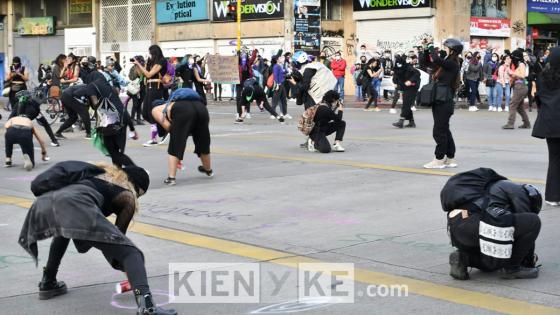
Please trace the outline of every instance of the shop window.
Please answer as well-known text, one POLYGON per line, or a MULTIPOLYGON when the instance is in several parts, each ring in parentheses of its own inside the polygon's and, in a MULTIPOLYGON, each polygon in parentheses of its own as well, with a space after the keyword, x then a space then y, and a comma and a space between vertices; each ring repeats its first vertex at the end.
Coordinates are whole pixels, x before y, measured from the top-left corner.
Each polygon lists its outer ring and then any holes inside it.
POLYGON ((39 0, 20 0, 16 1, 13 1, 13 7, 15 18, 15 28, 22 17, 38 17, 53 16, 55 19, 57 29, 71 25, 88 26, 92 25, 92 0, 63 0, 59 1, 39 0))
POLYGON ((69 25, 81 25, 88 26, 92 25, 92 0, 69 0, 69 25))
POLYGON ((45 16, 55 16, 56 26, 59 27, 64 26, 68 24, 67 5, 67 1, 49 1, 45 7, 45 16))
POLYGON ((342 18, 342 0, 321 0, 321 18, 324 20, 341 20, 342 18))

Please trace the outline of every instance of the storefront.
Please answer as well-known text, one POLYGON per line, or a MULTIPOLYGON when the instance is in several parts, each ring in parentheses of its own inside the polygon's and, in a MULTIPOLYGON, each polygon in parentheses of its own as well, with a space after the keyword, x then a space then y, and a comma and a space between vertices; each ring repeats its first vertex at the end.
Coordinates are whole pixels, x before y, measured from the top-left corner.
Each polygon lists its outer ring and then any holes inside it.
POLYGON ((353 16, 356 21, 357 37, 360 44, 365 44, 370 51, 377 51, 390 50, 394 52, 404 52, 409 50, 418 45, 423 38, 434 33, 435 11, 432 7, 433 2, 429 0, 407 1, 400 2, 394 1, 378 1, 354 0, 353 5, 353 16))
POLYGON ((511 25, 508 8, 510 4, 508 0, 486 0, 486 2, 479 0, 471 0, 471 4, 470 9, 471 13, 470 24, 470 41, 467 47, 472 51, 480 51, 483 55, 488 48, 500 54, 506 49, 511 49, 506 46, 506 41, 511 35, 511 25))
POLYGON ((560 44, 560 0, 549 0, 545 1, 539 0, 528 0, 527 6, 528 34, 528 44, 533 47, 536 56, 552 46, 556 46, 560 44))

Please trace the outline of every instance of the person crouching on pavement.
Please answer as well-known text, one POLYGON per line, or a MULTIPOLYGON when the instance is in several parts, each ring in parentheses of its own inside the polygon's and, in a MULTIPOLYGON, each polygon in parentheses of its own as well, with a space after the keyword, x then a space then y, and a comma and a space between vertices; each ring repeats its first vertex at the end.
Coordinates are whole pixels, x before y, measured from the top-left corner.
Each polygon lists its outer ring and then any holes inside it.
POLYGON ((344 152, 345 150, 342 144, 346 126, 346 122, 342 120, 344 108, 338 92, 330 90, 324 95, 322 103, 316 107, 315 115, 313 120, 315 124, 309 135, 308 146, 308 150, 313 152, 317 151, 321 153, 340 152, 344 152), (331 149, 331 144, 326 137, 336 132, 334 145, 331 149))
POLYGON ((465 280, 469 279, 468 267, 473 267, 488 272, 500 270, 500 277, 504 279, 524 279, 537 278, 539 274, 537 263, 538 258, 535 252, 535 243, 540 231, 541 223, 538 215, 542 206, 542 196, 538 189, 531 185, 518 184, 508 180, 491 169, 481 168, 455 175, 449 179, 440 194, 442 206, 448 217, 448 229, 452 244, 457 250, 449 255, 450 274, 454 279, 465 280))

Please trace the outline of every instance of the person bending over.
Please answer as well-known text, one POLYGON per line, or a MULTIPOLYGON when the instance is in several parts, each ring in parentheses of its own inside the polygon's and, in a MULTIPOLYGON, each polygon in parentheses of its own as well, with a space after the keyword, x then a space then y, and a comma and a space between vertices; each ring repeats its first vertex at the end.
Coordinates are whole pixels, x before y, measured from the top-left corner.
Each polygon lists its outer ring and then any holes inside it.
POLYGON ((280 122, 284 122, 284 117, 277 114, 277 113, 270 105, 263 89, 259 84, 257 80, 253 78, 248 78, 244 83, 241 97, 242 115, 234 122, 239 123, 243 123, 247 110, 250 106, 253 101, 255 101, 259 107, 265 109, 274 117, 280 122))

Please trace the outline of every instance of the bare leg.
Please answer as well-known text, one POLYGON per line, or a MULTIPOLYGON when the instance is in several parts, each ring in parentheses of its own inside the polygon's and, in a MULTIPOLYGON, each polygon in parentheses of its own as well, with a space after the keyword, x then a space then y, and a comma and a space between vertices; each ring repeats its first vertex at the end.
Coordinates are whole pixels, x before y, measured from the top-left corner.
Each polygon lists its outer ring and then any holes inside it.
POLYGON ((201 156, 200 154, 200 159, 205 170, 209 171, 212 170, 211 165, 211 159, 210 154, 202 154, 201 156))
POLYGON ((176 178, 177 169, 177 165, 179 161, 180 160, 176 157, 171 155, 168 155, 168 177, 172 178, 176 178))

